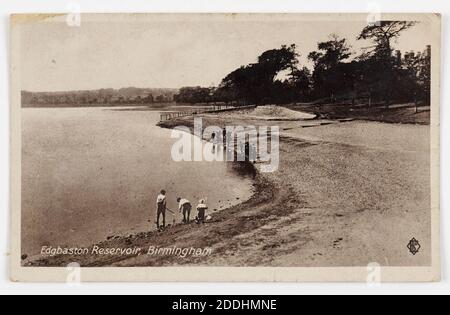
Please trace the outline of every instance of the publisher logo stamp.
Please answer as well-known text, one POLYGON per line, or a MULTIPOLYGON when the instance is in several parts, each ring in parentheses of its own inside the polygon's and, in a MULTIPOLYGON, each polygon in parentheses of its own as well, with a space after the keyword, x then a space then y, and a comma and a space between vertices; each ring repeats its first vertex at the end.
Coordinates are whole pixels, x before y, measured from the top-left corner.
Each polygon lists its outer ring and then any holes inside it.
POLYGON ((414 238, 409 242, 408 246, 407 246, 412 255, 414 255, 414 256, 419 253, 420 249, 421 249, 421 245, 420 245, 419 241, 414 238))

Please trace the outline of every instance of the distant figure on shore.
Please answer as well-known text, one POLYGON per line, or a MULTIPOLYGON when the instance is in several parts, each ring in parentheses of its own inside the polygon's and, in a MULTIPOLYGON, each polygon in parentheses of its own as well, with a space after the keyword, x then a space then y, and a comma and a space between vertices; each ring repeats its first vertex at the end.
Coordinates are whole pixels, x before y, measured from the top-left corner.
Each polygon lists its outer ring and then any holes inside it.
POLYGON ((198 224, 202 224, 205 223, 205 219, 206 211, 208 208, 204 199, 200 200, 198 205, 197 208, 198 213, 197 218, 196 220, 198 224))
POLYGON ((164 229, 166 225, 166 213, 167 205, 166 192, 165 190, 161 190, 161 191, 157 198, 157 227, 159 231, 160 229, 160 218, 162 214, 163 220, 163 224, 162 228, 164 229))
POLYGON ((212 145, 213 143, 212 149, 212 153, 215 154, 219 143, 218 135, 216 133, 212 133, 211 140, 212 145))
POLYGON ((190 215, 192 208, 192 206, 189 200, 182 198, 178 197, 180 198, 177 198, 177 202, 179 203, 179 209, 180 213, 183 213, 183 223, 190 223, 190 215))

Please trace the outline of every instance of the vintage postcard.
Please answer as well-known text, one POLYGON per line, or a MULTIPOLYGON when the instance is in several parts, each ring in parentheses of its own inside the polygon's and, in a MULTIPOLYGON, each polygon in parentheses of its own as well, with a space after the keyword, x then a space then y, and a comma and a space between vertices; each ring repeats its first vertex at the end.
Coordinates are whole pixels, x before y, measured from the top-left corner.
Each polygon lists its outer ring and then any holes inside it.
POLYGON ((16 15, 11 16, 12 208, 11 250, 11 281, 51 282, 110 281, 318 282, 322 281, 383 282, 440 281, 440 233, 439 136, 441 15, 435 14, 74 14, 16 15))

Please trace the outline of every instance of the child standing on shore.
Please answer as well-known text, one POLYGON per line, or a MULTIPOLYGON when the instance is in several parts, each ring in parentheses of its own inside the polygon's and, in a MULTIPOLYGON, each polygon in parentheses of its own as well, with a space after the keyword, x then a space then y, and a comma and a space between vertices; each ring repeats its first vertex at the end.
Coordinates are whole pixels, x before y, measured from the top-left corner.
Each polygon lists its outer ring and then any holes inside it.
POLYGON ((198 214, 197 218, 197 222, 198 224, 202 224, 205 223, 205 215, 208 208, 204 199, 203 199, 199 201, 199 203, 197 207, 198 214))
POLYGON ((166 196, 166 192, 165 190, 161 190, 161 191, 157 198, 157 226, 158 230, 161 230, 160 223, 160 219, 161 215, 163 219, 163 224, 162 229, 164 229, 166 225, 166 213, 167 203, 166 196))

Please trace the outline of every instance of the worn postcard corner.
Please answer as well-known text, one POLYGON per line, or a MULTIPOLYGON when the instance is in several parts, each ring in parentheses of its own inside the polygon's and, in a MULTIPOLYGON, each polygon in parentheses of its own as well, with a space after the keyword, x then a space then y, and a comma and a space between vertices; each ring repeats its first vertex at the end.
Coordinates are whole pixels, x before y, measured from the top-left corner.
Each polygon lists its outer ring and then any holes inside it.
POLYGON ((16 13, 10 15, 10 20, 12 25, 20 24, 25 23, 31 23, 45 21, 45 20, 60 16, 64 16, 66 14, 32 14, 16 13))

